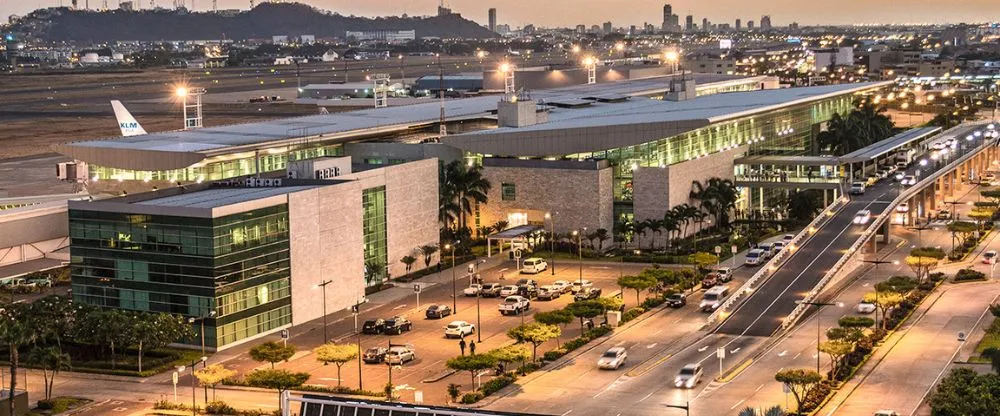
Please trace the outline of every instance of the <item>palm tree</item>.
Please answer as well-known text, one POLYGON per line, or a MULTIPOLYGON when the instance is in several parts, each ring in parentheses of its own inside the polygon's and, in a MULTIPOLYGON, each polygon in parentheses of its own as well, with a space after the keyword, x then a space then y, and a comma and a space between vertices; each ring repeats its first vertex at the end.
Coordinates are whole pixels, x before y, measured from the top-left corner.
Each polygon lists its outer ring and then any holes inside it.
POLYGON ((721 228, 725 228, 729 226, 729 215, 731 210, 735 207, 735 203, 739 196, 738 192, 732 180, 714 177, 707 180, 704 185, 698 181, 694 181, 692 185, 692 190, 689 195, 691 199, 699 200, 702 210, 714 216, 716 220, 716 224, 721 228))
POLYGON ((683 225, 682 237, 686 237, 688 234, 688 229, 692 221, 697 218, 700 212, 698 208, 686 203, 674 207, 678 219, 683 225))
MULTIPOLYGON (((641 222, 645 231, 650 231, 658 233, 659 226, 658 221, 652 219, 648 219, 641 222)), ((655 240, 650 240, 650 249, 652 250, 655 244, 655 240)), ((641 243, 640 248, 641 250, 641 243)), ((645 232, 642 233, 645 234, 645 232)))
POLYGON ((488 201, 488 193, 493 186, 482 175, 482 169, 478 166, 468 166, 460 161, 452 161, 446 165, 443 184, 445 189, 442 193, 445 197, 453 198, 457 206, 457 218, 459 227, 466 227, 465 214, 472 214, 474 205, 478 203, 483 204, 488 201))
POLYGON ((603 247, 603 242, 611 237, 606 229, 601 228, 596 230, 595 235, 599 242, 598 251, 602 251, 603 247))
MULTIPOLYGON (((30 304, 9 304, 0 310, 0 342, 8 347, 10 368, 9 378, 10 382, 9 387, 10 392, 16 391, 17 383, 17 371, 20 361, 18 348, 32 342, 35 337, 35 329, 32 324, 33 314, 29 312, 30 304)), ((8 414, 15 415, 15 400, 8 400, 8 414)))
POLYGON ((633 220, 631 223, 634 233, 637 237, 636 240, 637 244, 637 248, 642 249, 642 236, 645 235, 648 225, 645 221, 637 221, 633 220))
POLYGON ((70 369, 70 355, 62 352, 57 346, 51 346, 49 347, 36 347, 31 350, 28 357, 28 362, 33 365, 42 369, 44 384, 44 395, 46 400, 50 400, 52 395, 54 380, 59 371, 70 369))
POLYGON ((671 243, 675 236, 674 233, 680 229, 680 222, 678 219, 677 211, 671 210, 666 212, 663 219, 660 223, 662 227, 666 232, 667 236, 666 241, 665 248, 668 248, 673 245, 671 243))

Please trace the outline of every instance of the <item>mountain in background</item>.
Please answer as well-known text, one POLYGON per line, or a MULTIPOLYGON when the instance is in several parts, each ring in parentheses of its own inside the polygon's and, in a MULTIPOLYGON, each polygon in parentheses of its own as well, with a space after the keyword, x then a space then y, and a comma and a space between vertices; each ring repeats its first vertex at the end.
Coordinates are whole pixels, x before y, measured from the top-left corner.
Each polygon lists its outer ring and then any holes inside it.
POLYGON ((384 17, 370 18, 347 16, 322 11, 307 5, 296 3, 263 3, 251 10, 232 14, 206 12, 190 13, 172 10, 108 11, 102 12, 73 10, 66 8, 54 8, 37 10, 17 21, 11 29, 29 37, 49 41, 100 42, 118 40, 157 41, 161 40, 268 39, 275 35, 313 35, 317 38, 344 38, 347 31, 392 30, 415 30, 417 37, 468 38, 488 38, 497 36, 486 28, 457 14, 428 17, 384 17))

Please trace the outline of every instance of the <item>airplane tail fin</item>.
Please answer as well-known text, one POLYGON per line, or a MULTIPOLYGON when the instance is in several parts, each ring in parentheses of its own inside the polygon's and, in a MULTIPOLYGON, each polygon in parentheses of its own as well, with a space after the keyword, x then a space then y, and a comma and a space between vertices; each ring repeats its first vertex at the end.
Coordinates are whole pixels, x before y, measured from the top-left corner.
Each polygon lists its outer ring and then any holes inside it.
POLYGON ((148 134, 147 133, 119 100, 112 100, 111 103, 122 134, 125 137, 148 134))

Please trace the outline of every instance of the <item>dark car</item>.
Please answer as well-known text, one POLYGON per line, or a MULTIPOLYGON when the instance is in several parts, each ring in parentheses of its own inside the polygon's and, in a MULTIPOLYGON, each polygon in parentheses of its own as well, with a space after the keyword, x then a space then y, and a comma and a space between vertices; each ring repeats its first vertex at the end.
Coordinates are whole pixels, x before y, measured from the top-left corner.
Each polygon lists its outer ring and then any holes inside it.
POLYGON ((667 305, 673 308, 678 308, 683 307, 686 303, 686 296, 680 293, 676 293, 668 296, 666 300, 667 305))
POLYGON ((717 285, 719 283, 717 275, 711 273, 704 277, 701 283, 701 289, 706 290, 717 285))
POLYGON ((532 279, 519 279, 515 285, 522 286, 528 285, 532 286, 537 287, 538 285, 536 280, 532 279))
POLYGON ((365 321, 362 327, 362 333, 375 335, 382 334, 385 330, 386 325, 386 321, 382 319, 371 319, 365 321))
POLYGON ((431 319, 439 319, 452 314, 453 313, 451 307, 444 305, 437 305, 435 304, 428 307, 425 313, 426 318, 431 319))
POLYGON ((498 297, 500 293, 500 290, 502 286, 498 283, 484 283, 479 292, 480 297, 498 297))
POLYGON ((523 297, 529 299, 537 298, 538 292, 538 288, 534 285, 523 285, 518 287, 518 295, 523 297))
POLYGON ((371 347, 366 350, 362 356, 363 362, 371 364, 375 364, 384 362, 387 351, 387 348, 383 347, 371 347))
POLYGON ((403 333, 412 329, 412 322, 404 317, 398 316, 386 320, 384 330, 384 334, 393 334, 398 335, 403 333))
POLYGON ((602 291, 600 288, 596 288, 590 287, 591 288, 586 288, 578 292, 574 295, 574 300, 577 301, 595 299, 601 296, 602 291))

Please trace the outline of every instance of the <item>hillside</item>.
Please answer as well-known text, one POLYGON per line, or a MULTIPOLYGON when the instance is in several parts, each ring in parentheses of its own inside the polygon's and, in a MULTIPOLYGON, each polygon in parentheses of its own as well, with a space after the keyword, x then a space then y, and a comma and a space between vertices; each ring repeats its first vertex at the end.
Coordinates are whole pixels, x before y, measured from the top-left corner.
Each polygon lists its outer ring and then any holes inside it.
POLYGON ((40 9, 26 16, 14 25, 13 30, 33 38, 52 41, 98 42, 116 40, 154 41, 158 40, 253 39, 269 39, 274 35, 314 35, 318 38, 344 37, 346 31, 377 30, 416 30, 416 37, 473 38, 486 38, 496 36, 487 29, 458 15, 426 17, 383 17, 375 18, 351 17, 325 12, 299 3, 263 3, 253 9, 230 16, 212 13, 181 13, 171 10, 111 11, 103 12, 71 10, 67 8, 40 9))

